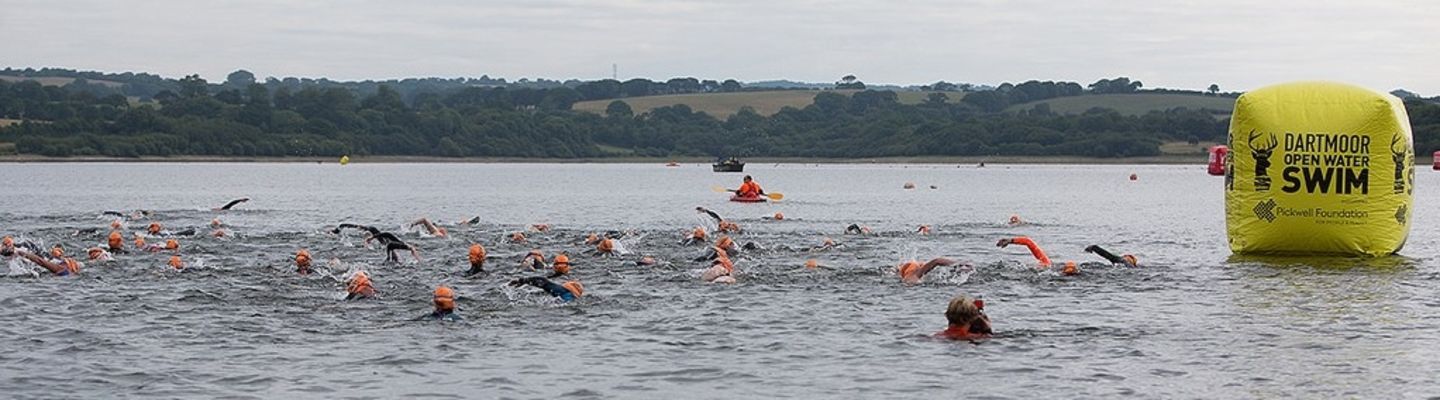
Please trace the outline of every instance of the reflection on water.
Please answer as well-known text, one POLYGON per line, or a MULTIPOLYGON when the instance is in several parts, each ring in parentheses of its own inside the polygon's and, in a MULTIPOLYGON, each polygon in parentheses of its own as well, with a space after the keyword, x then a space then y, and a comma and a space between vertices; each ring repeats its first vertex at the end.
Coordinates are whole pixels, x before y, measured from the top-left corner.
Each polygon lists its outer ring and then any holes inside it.
MULTIPOLYGON (((1116 397, 1415 397, 1435 393, 1437 276, 1431 256, 1439 233, 1431 222, 1436 174, 1418 174, 1415 230, 1402 256, 1375 259, 1235 257, 1225 247, 1221 183, 1198 166, 1153 166, 753 165, 749 172, 770 192, 784 192, 786 201, 764 204, 731 204, 709 187, 738 185, 739 175, 711 173, 706 166, 490 164, 0 164, 13 189, 0 192, 0 233, 77 250, 104 241, 104 210, 153 210, 167 229, 206 228, 216 207, 235 197, 253 200, 220 216, 233 236, 182 238, 182 255, 196 267, 180 274, 164 268, 166 254, 128 254, 107 265, 87 265, 79 278, 0 277, 0 389, 14 397, 108 397, 119 392, 147 397, 844 397, 1116 397), (738 284, 727 286, 698 284, 699 248, 679 245, 683 232, 709 223, 694 207, 705 206, 745 227, 737 241, 763 247, 737 256, 738 284), (504 282, 528 274, 513 267, 532 248, 571 254, 587 296, 568 305, 504 282), (398 232, 420 216, 447 224, 451 239, 403 234, 426 258, 419 264, 387 265, 356 236, 325 234, 322 228, 349 221, 398 232), (927 336, 943 327, 945 301, 961 292, 982 297, 1000 335, 979 345, 936 341, 927 336), (900 286, 892 268, 899 260, 940 256, 968 261, 975 270, 937 269, 921 286, 900 286), (1036 268, 1024 248, 996 248, 997 237, 1030 235, 1058 262, 1080 261, 1082 274, 1071 278, 1036 268), (446 324, 412 320, 428 311, 431 289, 442 282, 456 288, 463 321, 446 324), (634 232, 620 242, 629 254, 616 260, 584 255, 586 234, 609 230, 634 232), (336 277, 356 268, 370 272, 380 298, 346 303, 336 277), (1080 250, 1091 243, 1140 256, 1142 268, 1115 268, 1080 250), (290 258, 303 246, 321 262, 338 258, 342 266, 307 277, 295 276, 290 258), (490 253, 489 276, 461 279, 470 242, 484 243, 490 253), (556 226, 521 245, 502 240, 536 222, 556 226), (851 222, 870 226, 876 235, 843 235, 851 222), (827 237, 839 243, 836 249, 811 251, 827 237), (646 254, 662 262, 643 268, 633 262, 646 254), (1015 228, 1005 222, 1014 213, 1028 222, 1015 228), (933 227, 934 235, 915 235, 921 224, 933 227), (454 225, 478 215, 478 227, 454 225), (808 258, 830 268, 808 271, 808 258), (779 211, 785 221, 762 219, 779 211)), ((146 221, 132 221, 126 232, 142 229, 146 221)))

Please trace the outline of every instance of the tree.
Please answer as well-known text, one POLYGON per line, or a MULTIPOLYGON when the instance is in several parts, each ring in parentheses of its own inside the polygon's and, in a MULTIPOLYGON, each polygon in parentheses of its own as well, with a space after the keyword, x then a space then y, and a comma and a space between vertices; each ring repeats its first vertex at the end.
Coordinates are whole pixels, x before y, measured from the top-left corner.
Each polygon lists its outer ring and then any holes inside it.
POLYGON ((938 92, 928 93, 925 103, 929 105, 942 105, 946 103, 949 99, 947 94, 938 92))
POLYGON ((186 98, 194 98, 208 96, 208 83, 197 74, 192 74, 184 77, 178 81, 180 91, 179 96, 186 98))
POLYGON ((866 87, 864 83, 858 80, 858 78, 854 75, 846 75, 838 82, 836 82, 835 89, 845 89, 864 90, 866 87))
POLYGON ((606 117, 619 118, 629 118, 633 117, 633 111, 629 104, 620 100, 614 100, 607 105, 606 112, 606 117))
POLYGON ((1220 91, 1220 86, 1219 88, 1218 84, 1212 83, 1207 89, 1207 90, 1211 95, 1215 95, 1216 94, 1220 91))
POLYGON ((734 79, 727 79, 720 84, 720 92, 737 92, 742 90, 742 86, 739 82, 734 79))
POLYGON ((255 83, 256 81, 254 74, 248 71, 241 69, 228 74, 224 85, 238 89, 247 87, 251 84, 255 83))

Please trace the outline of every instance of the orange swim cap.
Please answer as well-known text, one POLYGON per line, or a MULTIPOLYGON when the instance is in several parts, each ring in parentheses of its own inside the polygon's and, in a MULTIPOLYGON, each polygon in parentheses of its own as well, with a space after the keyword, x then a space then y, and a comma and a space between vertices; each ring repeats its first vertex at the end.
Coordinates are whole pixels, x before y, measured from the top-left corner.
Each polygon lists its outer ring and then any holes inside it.
POLYGON ((438 310, 446 310, 444 311, 454 310, 455 307, 453 290, 446 286, 441 286, 437 287, 434 293, 434 304, 438 310))
POLYGON ((470 245, 468 252, 468 258, 471 264, 482 262, 486 257, 486 250, 479 244, 478 243, 470 245))
POLYGON ((706 233, 703 227, 696 227, 692 232, 691 237, 698 239, 706 239, 706 233))
POLYGON ((121 227, 121 223, 119 219, 118 219, 111 221, 110 227, 113 229, 120 229, 121 227))
POLYGON ((570 261, 568 256, 565 254, 560 254, 556 256, 555 255, 554 262, 556 264, 569 264, 570 261))
POLYGON ((560 286, 564 287, 572 293, 575 297, 579 297, 583 296, 584 289, 579 281, 572 280, 564 283, 560 286))
POLYGON ((905 262, 898 267, 898 271, 899 275, 903 278, 909 276, 913 272, 918 269, 921 265, 918 261, 911 260, 905 262))
POLYGON ((65 256, 65 252, 61 246, 57 244, 57 245, 53 246, 50 253, 54 258, 62 258, 65 256))
POLYGON ((168 265, 175 269, 184 269, 184 264, 180 256, 174 255, 169 258, 168 265))
POLYGON ((104 250, 99 248, 90 248, 87 252, 89 260, 94 260, 99 259, 104 252, 104 250))
POLYGON ((808 269, 815 269, 819 266, 817 261, 813 259, 810 259, 805 262, 805 267, 808 269))
POLYGON ((1079 273, 1075 262, 1071 261, 1067 261, 1062 269, 1061 274, 1066 275, 1075 275, 1079 273))
POLYGON ((374 291, 368 274, 363 271, 359 271, 354 275, 352 276, 347 286, 347 292, 359 294, 367 290, 374 291))
POLYGON ((777 220, 783 220, 785 219, 784 214, 780 212, 776 212, 774 215, 774 219, 777 220))
POLYGON ((156 234, 160 233, 161 229, 161 225, 157 222, 151 222, 147 228, 147 232, 151 234, 156 234))
POLYGON ((218 227, 222 226, 222 225, 221 221, 217 218, 213 218, 210 224, 213 227, 218 227))
POLYGON ((0 239, 0 244, 4 244, 2 246, 9 247, 14 245, 14 240, 11 236, 6 236, 2 238, 4 239, 0 239))
POLYGON ((728 248, 734 245, 733 240, 727 236, 723 236, 717 241, 716 246, 722 248, 728 248))
POLYGON ((600 239, 599 238, 596 234, 592 233, 587 236, 587 237, 585 241, 586 244, 593 244, 597 243, 600 239))
POLYGON ((135 245, 137 249, 143 249, 146 245, 146 243, 143 237, 142 237, 137 234, 134 241, 134 245, 135 245))
POLYGON ((1138 266, 1138 259, 1134 256, 1130 254, 1124 254, 1126 255, 1122 255, 1122 259, 1124 259, 1129 265, 1134 266, 1138 266))
POLYGON ((524 233, 520 232, 514 232, 511 236, 511 241, 514 242, 525 242, 526 240, 524 233))
POLYGON ((179 244, 177 240, 173 239, 167 239, 165 243, 165 248, 168 250, 179 250, 179 244))
POLYGON ((311 263, 312 258, 310 253, 305 249, 300 249, 297 253, 295 257, 295 262, 297 266, 302 267, 308 267, 311 263))
POLYGON ((123 244, 123 237, 120 232, 116 231, 112 231, 108 236, 107 242, 110 248, 120 248, 123 244))
POLYGON ((600 242, 597 246, 597 250, 603 253, 611 253, 614 249, 614 243, 613 239, 606 238, 600 241, 600 242))

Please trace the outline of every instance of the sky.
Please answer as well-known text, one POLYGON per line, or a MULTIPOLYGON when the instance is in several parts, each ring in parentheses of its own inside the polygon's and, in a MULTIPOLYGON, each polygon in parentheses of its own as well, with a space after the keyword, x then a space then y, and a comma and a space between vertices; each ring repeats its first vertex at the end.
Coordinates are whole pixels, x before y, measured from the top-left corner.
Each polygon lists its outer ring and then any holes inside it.
POLYGON ((389 1, 283 0, 0 0, 0 67, 56 67, 113 72, 150 72, 173 78, 196 73, 211 81, 222 81, 229 72, 242 68, 262 77, 304 77, 354 80, 417 77, 476 77, 609 79, 616 64, 619 78, 664 79, 687 76, 705 79, 832 81, 851 73, 868 83, 921 84, 943 81, 994 85, 1036 79, 1086 83, 1124 75, 1152 87, 1203 89, 1213 83, 1230 92, 1288 81, 1317 79, 1349 82, 1380 90, 1403 88, 1428 96, 1440 94, 1440 0, 1225 0, 1203 1, 978 0, 800 1, 774 0, 637 0, 615 1, 541 0, 503 1, 421 0, 389 1))

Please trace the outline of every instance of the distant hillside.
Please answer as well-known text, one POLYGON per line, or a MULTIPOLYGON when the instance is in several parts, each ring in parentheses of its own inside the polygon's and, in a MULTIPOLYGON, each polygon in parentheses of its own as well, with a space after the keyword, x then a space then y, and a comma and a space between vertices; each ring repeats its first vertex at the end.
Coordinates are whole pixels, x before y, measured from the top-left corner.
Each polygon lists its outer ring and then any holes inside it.
MULTIPOLYGON (((46 86, 63 86, 75 81, 75 78, 59 77, 28 77, 0 75, 0 80, 12 82, 18 82, 30 80, 38 82, 46 86)), ((123 83, 103 80, 87 80, 89 83, 102 85, 110 87, 120 87, 123 83)))
POLYGON ((1060 114, 1079 114, 1096 107, 1113 109, 1125 115, 1142 115, 1151 111, 1161 111, 1181 107, 1199 110, 1212 110, 1220 114, 1227 115, 1233 110, 1235 99, 1231 97, 1179 94, 1145 93, 1133 94, 1107 94, 1064 97, 1013 105, 1004 110, 1010 112, 1033 109, 1037 105, 1043 103, 1048 104, 1052 112, 1060 114))
MULTIPOLYGON (((702 112, 723 119, 738 112, 741 107, 750 106, 760 115, 769 116, 778 112, 784 107, 802 108, 812 104, 814 97, 822 90, 784 90, 779 91, 718 93, 649 96, 618 99, 628 104, 636 114, 644 113, 659 107, 685 104, 695 111, 702 112)), ((574 103, 573 110, 602 114, 612 100, 595 100, 574 103)), ((918 104, 924 101, 930 92, 905 91, 897 92, 898 100, 903 104, 918 104)), ((965 94, 961 92, 945 92, 951 103, 958 102, 965 94)), ((842 90, 833 92, 849 95, 857 91, 851 90, 842 90)))

